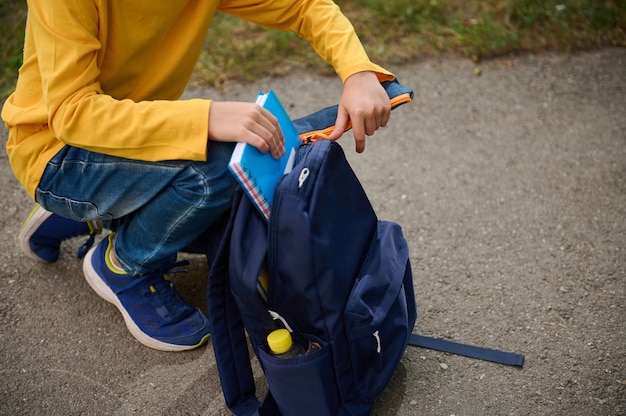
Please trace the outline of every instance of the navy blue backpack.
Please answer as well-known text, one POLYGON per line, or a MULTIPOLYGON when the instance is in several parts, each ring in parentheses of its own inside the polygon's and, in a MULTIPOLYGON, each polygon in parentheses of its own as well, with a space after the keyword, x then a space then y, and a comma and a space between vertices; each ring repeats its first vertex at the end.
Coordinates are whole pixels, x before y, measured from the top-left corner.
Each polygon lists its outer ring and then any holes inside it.
MULTIPOLYGON (((264 220, 240 188, 235 192, 229 220, 210 268, 208 288, 208 303, 214 351, 226 404, 235 415, 368 415, 375 399, 389 382, 406 348, 409 343, 520 366, 523 356, 483 349, 412 334, 417 312, 407 243, 398 224, 378 219, 359 181, 347 161, 340 144, 327 140, 318 140, 299 146, 293 170, 282 178, 276 187, 269 223, 264 220), (266 336, 276 328, 288 328, 296 344, 307 345, 311 340, 322 347, 313 353, 290 359, 277 358, 268 353, 266 336), (257 398, 248 349, 248 339, 267 379, 269 390, 262 402, 257 398), (269 280, 267 297, 259 296, 259 276, 266 272, 269 280)), ((305 140, 312 135, 322 137, 335 119, 336 105, 294 122, 305 140)), ((411 92, 395 82, 384 84, 394 106, 410 100, 411 92)))

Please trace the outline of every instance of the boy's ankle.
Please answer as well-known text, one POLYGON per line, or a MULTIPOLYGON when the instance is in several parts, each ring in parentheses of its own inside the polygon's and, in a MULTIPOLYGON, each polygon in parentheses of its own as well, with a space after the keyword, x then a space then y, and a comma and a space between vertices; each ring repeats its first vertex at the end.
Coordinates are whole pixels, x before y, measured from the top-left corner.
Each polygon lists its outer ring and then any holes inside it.
POLYGON ((115 254, 114 246, 115 238, 115 234, 111 234, 108 238, 109 238, 109 244, 105 256, 105 261, 107 266, 111 272, 118 274, 128 274, 122 267, 117 258, 115 254))

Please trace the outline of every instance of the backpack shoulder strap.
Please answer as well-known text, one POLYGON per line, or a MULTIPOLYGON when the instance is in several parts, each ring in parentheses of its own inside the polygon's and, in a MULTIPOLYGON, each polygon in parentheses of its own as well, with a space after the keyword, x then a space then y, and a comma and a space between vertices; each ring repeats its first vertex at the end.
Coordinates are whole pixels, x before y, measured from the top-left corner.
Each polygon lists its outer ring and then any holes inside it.
MULTIPOLYGON (((227 406, 237 416, 251 415, 258 411, 260 404, 256 396, 254 380, 243 322, 230 287, 228 275, 230 238, 232 232, 234 215, 230 217, 224 235, 211 266, 209 274, 207 292, 209 319, 211 326, 211 337, 222 388, 227 406)), ((235 192, 232 212, 236 213, 236 208, 241 200, 242 192, 235 192)))
POLYGON ((412 334, 408 344, 412 345, 427 348, 435 350, 493 362, 506 365, 522 367, 524 360, 524 355, 465 344, 455 342, 416 334, 412 334))

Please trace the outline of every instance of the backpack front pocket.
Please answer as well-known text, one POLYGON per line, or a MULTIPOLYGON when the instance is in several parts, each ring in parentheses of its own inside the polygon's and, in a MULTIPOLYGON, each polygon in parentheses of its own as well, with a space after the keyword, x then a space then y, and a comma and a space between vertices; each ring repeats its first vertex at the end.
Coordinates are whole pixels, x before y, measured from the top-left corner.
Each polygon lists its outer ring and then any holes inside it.
POLYGON ((405 278, 410 275, 408 248, 399 226, 393 222, 379 221, 377 234, 373 240, 365 262, 348 300, 344 314, 346 333, 349 343, 355 384, 362 399, 371 403, 388 383, 404 351, 413 328, 415 312, 409 310, 407 296, 413 296, 413 288, 404 288, 405 278))
POLYGON ((268 382, 269 388, 280 410, 282 415, 336 415, 339 410, 340 402, 329 345, 324 345, 320 350, 308 355, 286 359, 277 358, 267 353, 263 348, 259 348, 258 357, 261 363, 268 382))

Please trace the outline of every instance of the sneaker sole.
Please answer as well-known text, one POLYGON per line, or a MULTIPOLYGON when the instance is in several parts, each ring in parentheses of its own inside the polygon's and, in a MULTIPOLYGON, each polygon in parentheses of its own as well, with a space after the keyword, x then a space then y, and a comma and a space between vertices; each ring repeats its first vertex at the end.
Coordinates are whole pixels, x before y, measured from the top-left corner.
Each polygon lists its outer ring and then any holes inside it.
POLYGON ((132 336, 142 344, 146 346, 157 350, 171 352, 178 352, 190 350, 199 347, 208 341, 210 334, 207 334, 198 344, 189 346, 183 345, 172 344, 157 340, 151 337, 140 329, 135 323, 118 298, 110 288, 99 276, 91 266, 91 259, 96 248, 95 246, 86 254, 83 264, 83 271, 86 281, 95 292, 102 298, 116 307, 121 313, 126 325, 132 336))
POLYGON ((36 253, 31 250, 29 242, 33 234, 52 214, 42 208, 38 205, 36 205, 31 212, 23 224, 18 235, 19 244, 24 254, 37 261, 43 263, 50 263, 36 254, 36 253))

